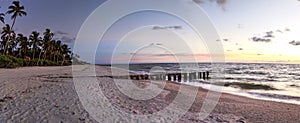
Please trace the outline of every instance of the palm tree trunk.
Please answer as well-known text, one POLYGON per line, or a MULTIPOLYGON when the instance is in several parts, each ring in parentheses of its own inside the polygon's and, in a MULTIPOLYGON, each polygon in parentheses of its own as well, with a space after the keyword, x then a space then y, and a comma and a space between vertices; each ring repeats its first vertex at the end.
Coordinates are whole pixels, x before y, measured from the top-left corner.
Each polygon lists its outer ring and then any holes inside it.
POLYGON ((65 57, 63 55, 63 60, 61 64, 61 66, 63 66, 65 61, 65 57))
MULTIPOLYGON (((11 32, 9 32, 8 41, 6 43, 4 50, 3 55, 6 55, 7 50, 8 46, 9 42, 10 44, 11 36, 11 32)), ((11 29, 12 32, 13 26, 14 26, 16 21, 16 17, 15 17, 12 24, 11 29)))
POLYGON ((32 57, 34 61, 35 58, 35 53, 36 49, 34 47, 33 52, 33 56, 32 57))
POLYGON ((7 41, 4 48, 3 55, 6 55, 8 46, 10 42, 11 34, 12 33, 9 33, 7 41))
POLYGON ((42 51, 42 49, 39 54, 39 57, 37 62, 37 66, 39 66, 40 58, 41 60, 42 51))
POLYGON ((11 29, 12 30, 14 26, 16 21, 16 17, 15 17, 12 24, 11 29))
POLYGON ((46 60, 47 49, 46 49, 43 55, 43 59, 46 60))
POLYGON ((21 54, 21 50, 19 50, 19 57, 18 55, 19 59, 22 55, 21 54))

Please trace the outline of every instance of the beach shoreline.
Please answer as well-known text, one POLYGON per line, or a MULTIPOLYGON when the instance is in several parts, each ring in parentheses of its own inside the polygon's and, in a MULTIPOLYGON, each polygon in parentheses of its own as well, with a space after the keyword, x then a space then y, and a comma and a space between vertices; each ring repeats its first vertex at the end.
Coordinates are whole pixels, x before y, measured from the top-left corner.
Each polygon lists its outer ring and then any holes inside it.
MULTIPOLYGON (((65 66, 61 67, 28 67, 13 69, 0 69, 0 94, 0 120, 6 122, 28 122, 32 121, 39 122, 56 122, 60 121, 69 122, 98 122, 84 109, 76 92, 72 76, 72 66, 65 66)), ((200 120, 197 118, 208 91, 201 88, 189 86, 191 88, 197 88, 198 90, 195 101, 194 102, 189 110, 178 122, 292 122, 300 122, 300 106, 295 104, 291 104, 253 99, 230 94, 222 93, 218 103, 212 113, 205 120, 200 120)), ((178 92, 179 86, 188 86, 172 82, 167 82, 163 89, 165 93, 162 93, 150 101, 152 105, 146 105, 150 102, 142 102, 131 99, 116 89, 111 83, 115 81, 111 77, 111 71, 106 67, 96 66, 96 70, 97 76, 103 76, 97 78, 102 91, 114 106, 120 110, 131 114, 146 115, 155 113, 172 103, 178 92)), ((147 87, 147 82, 149 85, 149 81, 133 81, 137 86, 143 88, 147 87)), ((92 66, 86 65, 83 67, 90 67, 92 66)), ((84 69, 78 71, 84 72, 84 69)), ((158 85, 161 83, 155 83, 158 85)), ((159 121, 163 122, 164 120, 159 121)))

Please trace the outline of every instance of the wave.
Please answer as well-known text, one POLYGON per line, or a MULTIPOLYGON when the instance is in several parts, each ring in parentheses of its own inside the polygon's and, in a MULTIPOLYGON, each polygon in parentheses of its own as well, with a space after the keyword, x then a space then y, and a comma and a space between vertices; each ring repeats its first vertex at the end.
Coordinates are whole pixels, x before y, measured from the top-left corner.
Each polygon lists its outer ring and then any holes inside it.
POLYGON ((274 98, 288 100, 296 100, 300 101, 300 97, 298 97, 286 95, 275 94, 261 93, 248 92, 249 94, 261 96, 269 98, 274 98))

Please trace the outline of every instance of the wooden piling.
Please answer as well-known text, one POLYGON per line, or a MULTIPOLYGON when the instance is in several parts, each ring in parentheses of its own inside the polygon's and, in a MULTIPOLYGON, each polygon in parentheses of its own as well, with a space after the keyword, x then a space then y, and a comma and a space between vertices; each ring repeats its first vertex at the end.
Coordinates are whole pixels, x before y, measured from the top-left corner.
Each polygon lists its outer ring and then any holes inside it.
POLYGON ((145 74, 147 75, 144 75, 144 79, 147 80, 149 80, 149 75, 145 74))
POLYGON ((205 81, 206 79, 206 72, 202 72, 202 75, 204 76, 202 76, 205 81))
POLYGON ((188 74, 186 73, 181 74, 183 75, 183 81, 186 82, 188 81, 188 74))
POLYGON ((182 75, 180 73, 176 75, 178 75, 177 81, 180 82, 181 82, 182 75))
POLYGON ((167 80, 170 81, 171 81, 171 75, 169 74, 167 74, 167 80))
POLYGON ((194 79, 196 79, 196 73, 189 73, 189 80, 192 81, 194 79))
POLYGON ((200 72, 198 72, 198 79, 202 79, 202 73, 200 72))
POLYGON ((207 74, 206 79, 209 79, 209 71, 206 71, 206 76, 207 74))

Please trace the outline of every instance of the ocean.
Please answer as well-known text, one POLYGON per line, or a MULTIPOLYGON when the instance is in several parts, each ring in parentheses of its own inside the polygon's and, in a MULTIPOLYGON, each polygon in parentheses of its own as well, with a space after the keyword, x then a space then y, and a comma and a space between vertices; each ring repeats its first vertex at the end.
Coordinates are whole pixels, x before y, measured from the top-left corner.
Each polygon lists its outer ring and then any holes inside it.
POLYGON ((157 63, 153 64, 141 64, 119 65, 114 65, 111 67, 116 67, 128 70, 128 71, 139 74, 154 74, 158 72, 172 73, 189 72, 201 72, 210 71, 210 79, 206 80, 197 79, 191 80, 187 82, 179 82, 181 83, 199 87, 210 90, 215 91, 237 95, 257 99, 274 101, 287 103, 291 103, 300 105, 300 65, 292 64, 268 64, 246 63, 184 63, 180 64, 176 63, 157 63), (217 86, 223 86, 222 90, 216 90, 213 88, 217 86))

